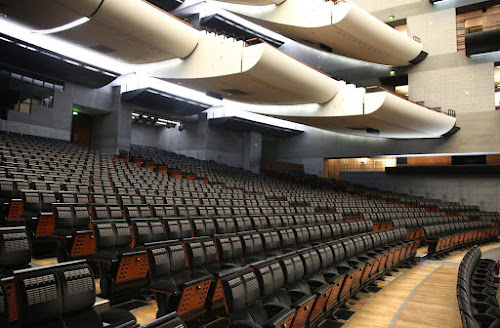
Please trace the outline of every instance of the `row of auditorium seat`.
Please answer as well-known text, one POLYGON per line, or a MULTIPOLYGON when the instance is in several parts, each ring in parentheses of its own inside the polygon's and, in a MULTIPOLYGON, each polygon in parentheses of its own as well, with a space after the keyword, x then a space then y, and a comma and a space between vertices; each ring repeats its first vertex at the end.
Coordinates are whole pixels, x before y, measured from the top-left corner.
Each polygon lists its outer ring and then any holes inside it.
POLYGON ((217 328, 237 323, 242 320, 257 327, 281 327, 285 324, 292 327, 314 327, 323 318, 345 300, 382 274, 414 256, 418 245, 418 241, 407 241, 405 229, 389 231, 365 233, 283 254, 267 254, 264 259, 245 265, 241 263, 228 263, 222 267, 212 260, 215 255, 207 254, 213 247, 200 240, 194 249, 190 245, 184 252, 182 244, 174 242, 156 244, 147 247, 150 258, 150 267, 153 277, 150 288, 155 293, 159 308, 158 316, 176 310, 185 320, 192 321, 200 318, 204 321, 218 315, 223 317, 215 319, 217 328), (184 266, 186 252, 188 255, 189 271, 184 266))
POLYGON ((500 327, 500 312, 499 303, 497 297, 498 287, 496 287, 498 270, 498 261, 486 259, 481 259, 481 251, 479 247, 475 245, 463 258, 458 271, 457 290, 457 297, 463 328, 491 328, 500 327))
MULTIPOLYGON (((62 242, 69 236, 74 240, 63 248, 70 254, 84 256, 100 275, 103 293, 107 295, 149 285, 159 301, 161 315, 177 310, 181 318, 172 320, 205 320, 216 314, 227 324, 238 325, 235 319, 240 315, 254 317, 261 312, 253 312, 256 303, 272 305, 276 291, 267 282, 266 275, 256 272, 260 269, 279 273, 275 265, 288 255, 307 269, 315 267, 311 258, 338 249, 357 254, 358 261, 350 260, 349 267, 354 270, 352 275, 342 273, 357 286, 342 284, 340 288, 349 291, 348 295, 383 271, 377 270, 358 265, 373 242, 380 239, 379 249, 392 249, 387 255, 388 264, 379 267, 387 270, 401 261, 411 258, 416 250, 417 241, 393 243, 408 238, 410 234, 404 229, 374 232, 371 220, 337 224, 339 218, 374 216, 374 220, 392 220, 403 215, 412 218, 438 218, 442 223, 481 218, 477 208, 378 191, 310 177, 294 177, 288 180, 277 176, 258 175, 211 162, 202 161, 158 151, 155 159, 141 158, 140 150, 126 161, 115 159, 59 142, 52 146, 50 140, 23 139, 0 134, 0 190, 0 197, 13 198, 13 189, 27 205, 24 209, 27 216, 46 210, 53 212, 54 228, 52 235, 62 242), (255 273, 259 294, 257 299, 236 311, 229 310, 234 299, 225 277, 235 276, 248 277, 246 270, 255 273), (39 197, 37 202, 28 202, 26 195, 44 194, 41 188, 54 188, 55 202, 47 202, 39 197), (210 277, 210 283, 203 279, 187 289, 185 281, 196 277, 210 277), (72 204, 57 203, 61 196, 73 197, 72 204), (159 167, 150 162, 168 167, 164 174, 153 171, 159 167), (47 152, 40 152, 41 144, 47 144, 47 152), (22 179, 16 179, 10 188, 9 179, 15 176, 22 179), (448 211, 450 216, 448 221, 442 218, 448 211), (336 239, 358 233, 352 238, 336 239), (156 268, 161 274, 153 278, 156 268), (174 284, 179 291, 171 293, 174 284), (465 213, 461 218, 455 212, 465 213)), ((314 315, 305 314, 305 307, 282 309, 294 311, 292 322, 313 324, 328 312, 316 304, 314 315)), ((321 275, 342 267, 338 262, 320 258, 321 275)), ((288 270, 280 265, 287 289, 288 270)), ((455 234, 453 226, 439 237, 455 234)), ((309 298, 320 299, 310 286, 309 298)), ((311 280, 305 272, 300 281, 311 280)), ((279 287, 279 279, 271 284, 279 287)), ((434 222, 429 219, 424 226, 434 222)), ((424 237, 413 234, 412 238, 424 237)))
POLYGON ((106 298, 114 299, 123 293, 130 294, 132 290, 141 289, 148 273, 147 260, 151 260, 151 255, 147 256, 143 246, 156 242, 173 241, 179 244, 183 251, 189 253, 193 244, 203 240, 206 246, 212 244, 211 264, 223 267, 227 265, 241 265, 252 261, 263 256, 281 254, 320 243, 360 233, 372 231, 373 225, 368 221, 352 222, 348 223, 285 227, 278 229, 261 229, 257 231, 245 231, 234 233, 234 230, 212 236, 209 231, 204 230, 198 237, 193 238, 189 220, 164 219, 141 219, 132 221, 132 230, 126 221, 122 220, 101 221, 93 223, 93 230, 95 237, 95 254, 86 254, 90 261, 96 260, 100 263, 101 277, 101 290, 106 298), (121 263, 133 262, 125 266, 121 263))
POLYGON ((478 222, 466 222, 452 223, 428 226, 424 227, 425 236, 428 244, 428 255, 434 255, 449 251, 455 248, 472 243, 476 243, 494 240, 497 238, 500 232, 500 227, 497 225, 494 227, 490 221, 482 221, 478 222))

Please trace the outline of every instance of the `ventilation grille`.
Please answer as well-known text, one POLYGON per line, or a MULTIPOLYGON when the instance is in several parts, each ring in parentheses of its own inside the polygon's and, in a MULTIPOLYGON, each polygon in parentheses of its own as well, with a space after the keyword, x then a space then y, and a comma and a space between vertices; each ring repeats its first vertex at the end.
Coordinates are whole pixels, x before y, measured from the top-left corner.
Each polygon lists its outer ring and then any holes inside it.
POLYGON ((245 92, 238 89, 224 89, 221 91, 223 91, 230 95, 240 96, 245 95, 249 95, 249 94, 245 92))
MULTIPOLYGON (((95 50, 102 53, 110 53, 116 51, 116 50, 106 46, 102 45, 99 45, 91 47, 91 49, 95 50)), ((1 10, 1 6, 0 8, 1 10)))

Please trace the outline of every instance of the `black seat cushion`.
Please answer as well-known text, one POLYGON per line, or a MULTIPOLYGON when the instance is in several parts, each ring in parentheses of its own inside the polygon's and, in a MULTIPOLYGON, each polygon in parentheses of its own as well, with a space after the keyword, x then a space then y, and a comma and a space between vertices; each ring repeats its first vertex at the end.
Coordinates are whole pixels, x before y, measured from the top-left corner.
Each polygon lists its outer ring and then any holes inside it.
POLYGON ((179 290, 176 283, 172 278, 167 278, 169 279, 155 279, 150 285, 150 289, 155 290, 172 292, 173 293, 179 292, 179 290))
POLYGON ((126 310, 117 308, 113 309, 111 309, 107 311, 100 313, 100 316, 103 322, 104 322, 111 325, 118 325, 123 324, 129 322, 136 322, 136 320, 135 316, 130 313, 126 310))
POLYGON ((67 328, 92 328, 96 327, 98 328, 103 327, 103 324, 101 318, 95 310, 90 310, 82 312, 76 314, 70 315, 64 317, 64 322, 67 328))

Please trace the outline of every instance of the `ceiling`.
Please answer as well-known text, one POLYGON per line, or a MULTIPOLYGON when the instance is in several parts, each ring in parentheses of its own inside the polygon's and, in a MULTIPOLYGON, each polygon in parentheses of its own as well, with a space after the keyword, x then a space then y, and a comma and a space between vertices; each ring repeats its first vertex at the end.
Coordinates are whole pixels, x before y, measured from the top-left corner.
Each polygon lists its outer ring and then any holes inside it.
POLYGON ((122 99, 126 101, 146 108, 150 108, 158 111, 166 115, 170 114, 182 116, 189 116, 200 113, 210 107, 210 105, 198 102, 188 99, 149 88, 145 88, 122 93, 122 99))
POLYGON ((31 44, 27 43, 4 34, 0 34, 0 65, 12 71, 30 74, 60 81, 65 81, 72 82, 92 88, 98 88, 106 85, 115 80, 118 74, 114 72, 81 62, 75 59, 66 57, 31 44))

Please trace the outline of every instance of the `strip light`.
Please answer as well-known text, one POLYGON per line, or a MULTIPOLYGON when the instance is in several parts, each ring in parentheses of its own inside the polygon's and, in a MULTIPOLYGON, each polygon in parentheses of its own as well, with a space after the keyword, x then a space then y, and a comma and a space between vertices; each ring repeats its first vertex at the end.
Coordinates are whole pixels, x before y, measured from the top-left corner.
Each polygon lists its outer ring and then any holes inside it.
POLYGON ((152 116, 137 112, 133 112, 132 114, 132 118, 133 122, 149 124, 156 126, 163 126, 167 128, 169 128, 178 127, 182 125, 182 123, 178 121, 174 121, 169 119, 153 116, 152 116))
POLYGON ((38 30, 33 30, 32 33, 43 34, 52 34, 57 33, 71 29, 84 24, 91 20, 90 19, 89 17, 83 17, 74 21, 55 28, 38 30))

